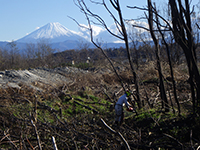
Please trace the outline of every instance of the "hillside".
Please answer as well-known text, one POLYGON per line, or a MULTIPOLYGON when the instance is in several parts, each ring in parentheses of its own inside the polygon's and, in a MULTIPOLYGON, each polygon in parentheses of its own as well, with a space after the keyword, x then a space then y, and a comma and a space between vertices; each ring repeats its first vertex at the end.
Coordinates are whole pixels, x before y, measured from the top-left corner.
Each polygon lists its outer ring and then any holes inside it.
MULTIPOLYGON (((135 107, 138 113, 125 111, 125 119, 123 125, 118 129, 114 124, 114 104, 116 100, 123 92, 118 79, 109 66, 110 65, 101 66, 97 66, 91 70, 83 70, 72 67, 61 67, 52 69, 44 68, 40 68, 24 70, 9 70, 0 72, 1 77, 0 82, 1 86, 0 117, 0 145, 1 149, 39 149, 40 146, 43 149, 53 149, 53 145, 52 138, 55 138, 58 149, 125 149, 123 138, 129 145, 131 149, 184 149, 197 148, 200 144, 199 121, 199 117, 192 117, 190 112, 192 110, 188 91, 190 86, 187 82, 187 75, 182 74, 185 71, 183 66, 177 67, 176 74, 177 88, 182 111, 181 116, 172 113, 172 109, 168 114, 161 109, 161 102, 158 94, 157 73, 152 62, 141 67, 138 71, 140 78, 141 96, 144 101, 147 93, 154 108, 150 109, 146 104, 143 109, 139 110, 135 104, 135 107), (105 126, 107 125, 114 130, 111 130, 105 126), (148 72, 148 75, 141 72, 148 72)), ((131 88, 135 88, 131 80, 131 73, 123 66, 118 66, 117 69, 125 83, 129 84, 131 88)), ((165 75, 168 75, 166 70, 165 75)), ((167 85, 170 86, 170 81, 167 85)))

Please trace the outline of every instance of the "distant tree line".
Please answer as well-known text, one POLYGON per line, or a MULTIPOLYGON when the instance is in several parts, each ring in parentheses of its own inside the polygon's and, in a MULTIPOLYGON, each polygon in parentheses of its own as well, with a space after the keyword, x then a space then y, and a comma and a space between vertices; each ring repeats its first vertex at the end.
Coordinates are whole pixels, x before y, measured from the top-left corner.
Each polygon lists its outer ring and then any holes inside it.
MULTIPOLYGON (((9 42, 5 48, 0 48, 0 70, 21 69, 35 68, 40 67, 44 67, 53 68, 63 66, 73 66, 71 65, 77 66, 77 64, 81 64, 90 63, 90 66, 100 64, 105 58, 100 50, 96 48, 92 49, 86 48, 79 50, 67 50, 60 52, 55 53, 55 49, 52 49, 49 43, 42 41, 36 44, 30 43, 26 45, 26 49, 22 52, 17 46, 17 42, 11 41, 13 42, 9 42), (71 63, 74 62, 74 64, 71 63)), ((146 45, 145 44, 139 46, 136 48, 131 47, 130 49, 132 58, 133 58, 135 64, 138 68, 140 64, 150 61, 155 60, 154 46, 146 45)), ((119 48, 109 48, 104 50, 108 57, 113 60, 117 61, 118 60, 122 60, 127 61, 127 53, 126 48, 121 47, 119 48)), ((182 51, 180 47, 176 44, 171 44, 171 56, 173 64, 179 64, 183 61, 185 61, 183 56, 184 56, 182 51)), ((161 47, 161 57, 162 61, 167 61, 167 57, 165 49, 161 47)), ((196 52, 199 54, 199 47, 196 52)))

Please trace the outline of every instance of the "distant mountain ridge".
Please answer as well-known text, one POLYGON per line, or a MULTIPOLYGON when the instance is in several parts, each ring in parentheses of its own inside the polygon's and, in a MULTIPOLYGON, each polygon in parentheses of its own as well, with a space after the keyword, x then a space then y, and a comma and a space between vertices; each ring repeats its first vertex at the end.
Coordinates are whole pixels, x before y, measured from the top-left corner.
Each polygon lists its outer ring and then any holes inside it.
POLYGON ((73 31, 72 31, 68 29, 59 23, 57 22, 55 23, 49 23, 36 30, 24 37, 16 41, 16 42, 25 43, 36 43, 40 40, 44 39, 49 41, 50 43, 54 43, 63 42, 69 40, 85 40, 85 39, 73 31))
MULTIPOLYGON (((90 35, 89 33, 82 30, 78 33, 74 31, 68 29, 59 23, 57 22, 53 22, 55 23, 49 23, 45 25, 25 36, 15 41, 19 50, 22 51, 26 49, 27 44, 31 43, 36 44, 39 42, 45 42, 49 43, 51 47, 57 51, 61 51, 73 49, 79 49, 83 48, 81 43, 89 45, 89 48, 95 48, 95 47, 90 41, 86 40, 89 39, 90 35)), ((102 41, 105 48, 113 48, 124 47, 124 43, 116 43, 117 39, 108 34, 105 30, 101 29, 99 33, 94 36, 95 39, 99 39, 102 41), (99 36, 100 35, 104 36, 103 37, 103 38, 99 36)), ((0 40, 0 48, 5 49, 6 49, 7 45, 8 42, 1 42, 0 40)))

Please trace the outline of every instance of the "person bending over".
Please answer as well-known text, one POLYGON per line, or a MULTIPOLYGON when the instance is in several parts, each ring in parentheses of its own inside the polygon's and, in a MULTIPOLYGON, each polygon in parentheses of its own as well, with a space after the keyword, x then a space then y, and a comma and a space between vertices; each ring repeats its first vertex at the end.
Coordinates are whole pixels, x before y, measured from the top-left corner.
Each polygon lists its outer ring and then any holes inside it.
POLYGON ((115 124, 119 126, 123 123, 124 115, 123 108, 123 104, 125 104, 125 105, 129 111, 133 110, 133 109, 129 103, 128 102, 128 98, 130 97, 131 93, 128 91, 126 91, 124 95, 121 96, 118 100, 115 105, 115 115, 116 113, 115 120, 115 124))

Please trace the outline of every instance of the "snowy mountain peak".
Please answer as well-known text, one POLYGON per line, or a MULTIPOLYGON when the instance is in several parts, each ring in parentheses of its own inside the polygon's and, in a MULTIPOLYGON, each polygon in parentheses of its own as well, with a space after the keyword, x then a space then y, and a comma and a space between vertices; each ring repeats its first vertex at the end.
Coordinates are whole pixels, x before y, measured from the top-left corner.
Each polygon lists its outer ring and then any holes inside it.
POLYGON ((49 40, 51 43, 62 42, 69 40, 79 40, 84 39, 76 33, 72 31, 71 31, 59 23, 57 22, 54 23, 49 23, 43 26, 26 36, 18 40, 17 41, 17 42, 26 43, 32 42, 33 43, 37 42, 38 40, 45 39, 49 40))
POLYGON ((41 28, 39 29, 38 30, 37 38, 53 38, 65 35, 68 35, 69 36, 73 34, 72 32, 60 24, 61 23, 55 22, 57 23, 49 23, 41 28))

